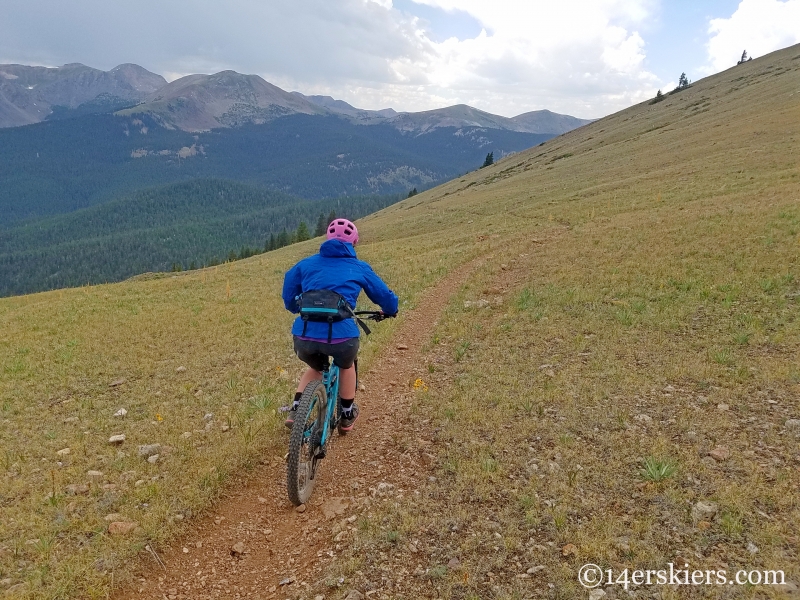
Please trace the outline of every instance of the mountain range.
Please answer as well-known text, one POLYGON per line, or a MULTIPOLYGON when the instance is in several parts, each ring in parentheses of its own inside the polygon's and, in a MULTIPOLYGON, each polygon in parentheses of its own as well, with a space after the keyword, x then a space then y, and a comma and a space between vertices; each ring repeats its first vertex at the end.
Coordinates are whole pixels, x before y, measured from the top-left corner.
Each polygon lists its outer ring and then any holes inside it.
POLYGON ((591 121, 543 110, 530 112, 508 118, 481 111, 463 104, 424 112, 397 112, 392 109, 364 110, 328 96, 304 95, 298 92, 287 92, 257 76, 225 71, 210 75, 189 75, 168 83, 163 77, 134 64, 123 64, 107 72, 74 63, 55 68, 0 64, 0 127, 21 126, 63 116, 64 111, 93 112, 116 112, 121 116, 148 114, 164 127, 197 132, 252 123, 261 124, 288 115, 334 115, 363 125, 390 124, 402 132, 424 133, 443 127, 477 127, 538 134, 561 134, 591 121))

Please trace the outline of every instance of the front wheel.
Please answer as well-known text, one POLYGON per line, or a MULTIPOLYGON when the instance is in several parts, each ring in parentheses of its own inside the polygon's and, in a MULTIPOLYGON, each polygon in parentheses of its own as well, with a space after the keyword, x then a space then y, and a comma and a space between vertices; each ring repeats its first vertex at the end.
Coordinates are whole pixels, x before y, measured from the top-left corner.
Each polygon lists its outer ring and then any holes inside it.
POLYGON ((296 506, 303 504, 310 498, 314 486, 317 462, 316 454, 322 434, 327 410, 327 397, 324 385, 321 381, 312 381, 306 387, 301 397, 290 436, 289 451, 287 459, 287 490, 290 501, 296 506))

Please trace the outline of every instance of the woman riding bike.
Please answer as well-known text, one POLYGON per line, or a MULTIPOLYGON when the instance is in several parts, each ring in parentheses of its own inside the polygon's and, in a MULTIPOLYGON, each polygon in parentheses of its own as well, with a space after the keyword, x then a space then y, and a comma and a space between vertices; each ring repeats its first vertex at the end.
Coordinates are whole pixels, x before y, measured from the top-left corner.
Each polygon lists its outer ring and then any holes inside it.
MULTIPOLYGON (((395 316, 398 310, 398 297, 376 274, 367 263, 357 259, 354 247, 359 241, 357 227, 348 219, 334 219, 327 228, 327 240, 320 247, 319 253, 298 262, 285 275, 282 296, 286 309, 300 315, 303 308, 303 296, 315 298, 320 305, 331 298, 339 300, 341 313, 352 314, 362 288, 373 303, 377 304, 387 316, 395 316)), ((302 392, 310 382, 322 379, 322 372, 331 357, 340 370, 340 394, 341 416, 339 431, 350 431, 358 417, 358 408, 354 401, 356 389, 356 374, 355 363, 359 346, 359 329, 354 319, 334 317, 324 320, 309 318, 307 313, 295 320, 292 329, 295 354, 310 367, 302 375, 285 424, 291 429, 302 392)), ((333 314, 336 309, 322 309, 333 314)))

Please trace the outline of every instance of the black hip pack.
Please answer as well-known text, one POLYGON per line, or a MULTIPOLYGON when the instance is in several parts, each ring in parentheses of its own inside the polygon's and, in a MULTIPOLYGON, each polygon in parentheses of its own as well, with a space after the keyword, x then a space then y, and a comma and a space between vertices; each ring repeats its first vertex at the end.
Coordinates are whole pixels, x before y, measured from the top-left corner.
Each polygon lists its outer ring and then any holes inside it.
MULTIPOLYGON (((338 322, 355 317, 355 313, 346 300, 342 295, 331 290, 309 290, 296 297, 300 311, 300 315, 304 322, 302 336, 305 336, 308 321, 328 323, 328 344, 332 339, 332 326, 334 322, 338 322)), ((369 334, 369 330, 361 320, 357 319, 359 325, 369 334)))

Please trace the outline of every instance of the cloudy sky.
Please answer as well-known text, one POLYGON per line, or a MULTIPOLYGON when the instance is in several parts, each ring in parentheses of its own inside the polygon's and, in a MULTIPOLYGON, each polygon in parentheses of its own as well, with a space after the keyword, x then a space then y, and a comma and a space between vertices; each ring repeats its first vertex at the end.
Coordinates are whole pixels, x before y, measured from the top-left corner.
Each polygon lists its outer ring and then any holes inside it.
POLYGON ((75 61, 106 70, 125 62, 134 62, 171 80, 190 73, 209 73, 227 69, 256 74, 285 89, 333 96, 362 108, 416 111, 463 103, 507 117, 542 108, 586 118, 600 117, 654 95, 657 89, 673 88, 682 70, 693 80, 734 65, 744 49, 755 57, 800 41, 800 0, 225 0, 140 0, 132 3, 103 0, 0 0, 0 62, 56 66, 75 61))

